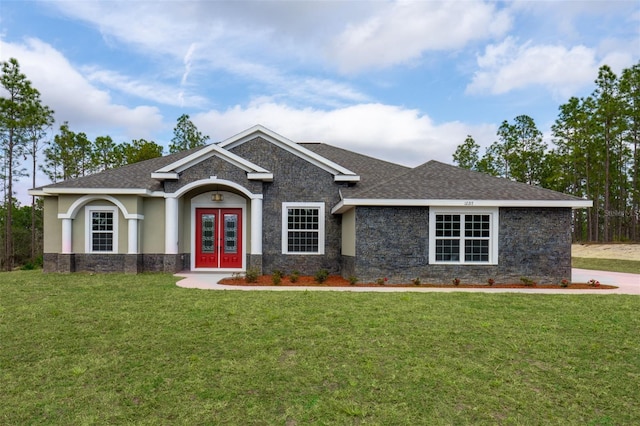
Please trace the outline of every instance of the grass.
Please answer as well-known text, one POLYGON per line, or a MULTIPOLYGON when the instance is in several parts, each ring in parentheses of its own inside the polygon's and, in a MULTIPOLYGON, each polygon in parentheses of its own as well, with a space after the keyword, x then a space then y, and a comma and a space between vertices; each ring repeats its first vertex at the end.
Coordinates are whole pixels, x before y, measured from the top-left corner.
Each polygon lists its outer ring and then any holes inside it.
POLYGON ((388 293, 203 291, 177 288, 169 275, 45 275, 34 270, 0 274, 0 424, 258 424, 528 424, 611 425, 640 423, 640 339, 640 297, 619 295, 546 295, 462 293, 388 293))
POLYGON ((574 257, 572 259, 572 267, 577 268, 593 270, 597 270, 630 273, 640 274, 640 261, 616 259, 585 258, 584 258, 574 257))

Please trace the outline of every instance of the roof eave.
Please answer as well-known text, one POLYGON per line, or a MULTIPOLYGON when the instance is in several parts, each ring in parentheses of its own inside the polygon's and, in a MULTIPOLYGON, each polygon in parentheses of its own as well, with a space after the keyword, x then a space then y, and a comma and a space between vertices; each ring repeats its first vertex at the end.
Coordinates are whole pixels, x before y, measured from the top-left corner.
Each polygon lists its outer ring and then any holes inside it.
POLYGON ((358 175, 335 175, 334 177, 334 181, 337 182, 359 182, 360 180, 360 176, 358 175))
POLYGON ((178 173, 166 172, 155 172, 151 173, 151 179, 166 180, 175 180, 179 179, 179 175, 178 173))
POLYGON ((28 191, 29 195, 40 196, 71 195, 101 194, 104 195, 132 195, 151 196, 152 191, 142 188, 67 188, 45 187, 40 189, 33 189, 28 191))
POLYGON ((273 173, 264 173, 260 172, 262 173, 247 173, 247 179, 252 180, 258 180, 266 182, 272 182, 273 180, 273 173))
POLYGON ((332 214, 341 214, 356 206, 406 207, 417 206, 415 207, 427 206, 452 207, 549 207, 578 209, 592 207, 593 203, 592 200, 474 200, 440 199, 369 199, 345 198, 335 205, 332 209, 332 214))

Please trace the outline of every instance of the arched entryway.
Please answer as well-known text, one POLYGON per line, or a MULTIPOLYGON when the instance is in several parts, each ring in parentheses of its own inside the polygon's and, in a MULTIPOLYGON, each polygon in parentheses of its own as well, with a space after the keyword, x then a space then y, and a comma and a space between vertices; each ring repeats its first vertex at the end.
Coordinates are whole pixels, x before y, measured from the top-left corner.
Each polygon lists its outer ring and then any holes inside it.
POLYGON ((242 269, 245 250, 244 238, 246 233, 244 227, 245 219, 246 201, 241 197, 231 193, 215 191, 202 194, 192 199, 192 221, 193 225, 192 242, 192 255, 193 261, 192 269, 242 269))
POLYGON ((191 199, 191 270, 212 270, 216 269, 233 270, 241 270, 245 269, 246 249, 246 238, 248 231, 246 226, 247 206, 247 200, 241 195, 225 191, 214 190, 199 194, 191 199))

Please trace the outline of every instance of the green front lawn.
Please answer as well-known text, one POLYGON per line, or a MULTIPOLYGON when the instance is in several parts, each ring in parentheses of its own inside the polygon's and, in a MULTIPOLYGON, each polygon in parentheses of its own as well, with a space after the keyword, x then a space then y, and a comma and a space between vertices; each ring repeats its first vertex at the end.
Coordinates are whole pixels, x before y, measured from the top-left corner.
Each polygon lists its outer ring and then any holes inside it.
POLYGON ((617 295, 561 295, 462 293, 386 293, 223 291, 188 290, 176 287, 174 278, 167 275, 54 275, 35 272, 0 273, 0 424, 230 424, 290 425, 317 424, 540 424, 609 425, 640 424, 640 338, 640 297, 617 295))
POLYGON ((608 271, 629 273, 640 274, 640 261, 616 259, 585 258, 574 257, 572 259, 572 267, 584 269, 608 271))

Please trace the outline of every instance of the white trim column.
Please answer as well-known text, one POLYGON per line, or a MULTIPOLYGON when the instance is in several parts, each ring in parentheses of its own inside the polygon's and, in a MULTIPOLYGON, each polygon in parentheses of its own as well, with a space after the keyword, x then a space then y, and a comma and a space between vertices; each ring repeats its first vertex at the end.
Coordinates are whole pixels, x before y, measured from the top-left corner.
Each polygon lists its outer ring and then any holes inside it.
POLYGON ((178 199, 174 197, 165 198, 165 254, 178 254, 178 226, 179 220, 178 199))
POLYGON ((62 221, 62 254, 69 254, 73 253, 72 234, 72 230, 73 220, 69 218, 63 218, 62 221))
POLYGON ((138 254, 138 219, 128 219, 128 254, 138 254))
POLYGON ((263 219, 263 203, 261 198, 251 198, 251 255, 262 255, 263 219))

